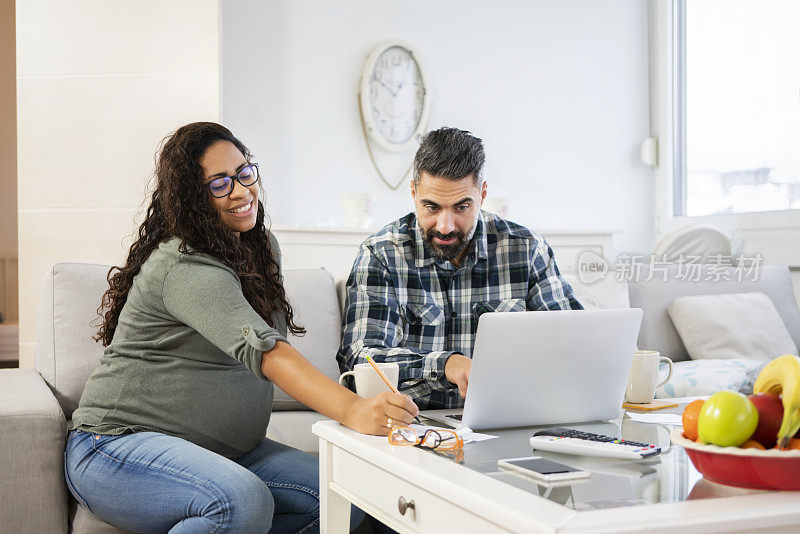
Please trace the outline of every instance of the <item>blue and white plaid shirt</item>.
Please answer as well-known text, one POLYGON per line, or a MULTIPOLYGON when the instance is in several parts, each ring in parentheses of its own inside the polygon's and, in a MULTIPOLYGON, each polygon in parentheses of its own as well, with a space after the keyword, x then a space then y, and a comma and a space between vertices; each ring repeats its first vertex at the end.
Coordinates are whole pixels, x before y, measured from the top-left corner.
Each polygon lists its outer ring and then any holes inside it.
POLYGON ((471 357, 479 316, 486 311, 562 310, 583 308, 574 297, 572 287, 560 276, 552 250, 541 235, 482 210, 468 253, 461 266, 435 260, 426 249, 413 212, 390 224, 363 242, 346 285, 343 340, 337 359, 342 370, 352 369, 356 364, 365 362, 368 354, 377 362, 396 362, 400 365, 399 389, 413 398, 421 409, 452 408, 464 406, 457 387, 445 378, 444 368, 447 358, 455 352, 471 357))

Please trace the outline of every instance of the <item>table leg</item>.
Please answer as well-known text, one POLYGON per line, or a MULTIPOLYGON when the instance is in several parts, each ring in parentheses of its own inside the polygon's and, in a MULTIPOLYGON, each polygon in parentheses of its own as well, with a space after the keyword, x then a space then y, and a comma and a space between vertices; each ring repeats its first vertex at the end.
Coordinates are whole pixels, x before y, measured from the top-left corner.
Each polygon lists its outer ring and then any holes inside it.
POLYGON ((332 479, 332 462, 334 446, 320 437, 319 446, 320 499, 320 528, 321 534, 345 534, 349 532, 351 503, 338 493, 330 489, 330 483, 332 479))

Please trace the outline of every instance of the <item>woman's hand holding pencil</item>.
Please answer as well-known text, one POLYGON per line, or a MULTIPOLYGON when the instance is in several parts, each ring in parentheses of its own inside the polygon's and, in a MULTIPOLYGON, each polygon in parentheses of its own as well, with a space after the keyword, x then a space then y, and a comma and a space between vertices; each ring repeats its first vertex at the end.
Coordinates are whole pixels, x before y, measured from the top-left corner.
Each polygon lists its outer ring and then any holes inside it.
POLYGON ((350 406, 343 424, 361 433, 387 436, 394 426, 408 426, 419 411, 409 396, 386 391, 369 398, 360 398, 350 406))
MULTIPOLYGON (((366 356, 367 361, 368 361, 381 378, 392 391, 397 394, 400 394, 398 390, 394 385, 377 365, 374 361, 371 356, 366 356)), ((418 417, 415 414, 414 419, 417 423, 421 423, 418 417)), ((391 428, 392 424, 389 424, 390 429, 391 428)), ((418 414, 418 408, 416 412, 418 414)))
POLYGON ((393 427, 406 426, 415 420, 419 422, 417 416, 420 411, 409 395, 401 394, 370 357, 367 359, 391 391, 385 391, 368 398, 353 395, 355 398, 347 408, 345 416, 341 423, 361 433, 387 436, 393 427))

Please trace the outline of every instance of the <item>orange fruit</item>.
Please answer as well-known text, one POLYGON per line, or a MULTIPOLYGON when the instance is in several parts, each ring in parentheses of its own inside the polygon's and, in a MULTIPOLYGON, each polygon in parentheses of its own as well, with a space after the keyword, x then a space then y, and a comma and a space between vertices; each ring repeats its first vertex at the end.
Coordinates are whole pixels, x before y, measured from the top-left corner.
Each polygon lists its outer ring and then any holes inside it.
POLYGON ((683 428, 685 437, 693 441, 697 441, 698 437, 698 419, 699 413, 705 401, 698 399, 688 404, 684 410, 682 417, 683 428))
POLYGON ((796 438, 790 439, 790 440, 786 450, 797 449, 795 450, 800 450, 800 439, 796 438))
POLYGON ((753 448, 761 450, 765 450, 765 447, 760 443, 756 441, 751 439, 744 442, 741 446, 739 447, 744 449, 753 448))

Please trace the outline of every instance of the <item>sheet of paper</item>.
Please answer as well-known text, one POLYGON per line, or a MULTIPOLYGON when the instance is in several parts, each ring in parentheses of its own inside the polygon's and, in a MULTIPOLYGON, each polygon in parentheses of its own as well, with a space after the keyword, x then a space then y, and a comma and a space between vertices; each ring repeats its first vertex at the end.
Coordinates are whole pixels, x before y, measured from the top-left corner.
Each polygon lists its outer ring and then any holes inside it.
POLYGON ((678 414, 648 413, 627 412, 627 416, 631 419, 638 422, 660 424, 678 426, 682 425, 682 415, 678 414))
POLYGON ((456 431, 462 438, 465 443, 472 442, 482 441, 495 438, 499 436, 473 432, 469 427, 464 427, 456 431))
POLYGON ((477 433, 473 432, 470 428, 465 427, 455 430, 442 427, 414 424, 409 425, 409 427, 416 431, 419 436, 423 435, 428 430, 447 430, 456 432, 461 437, 465 444, 472 442, 482 441, 498 437, 499 436, 477 433))

